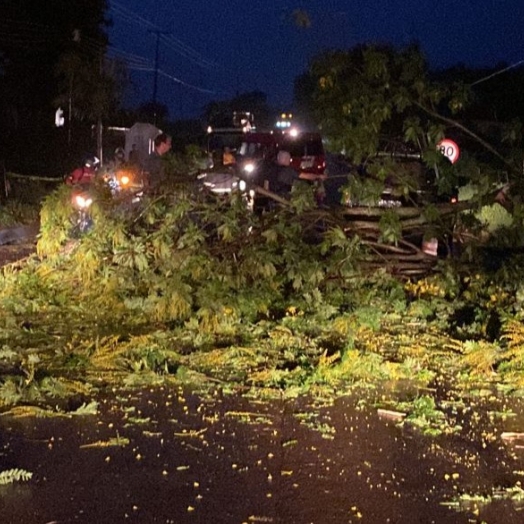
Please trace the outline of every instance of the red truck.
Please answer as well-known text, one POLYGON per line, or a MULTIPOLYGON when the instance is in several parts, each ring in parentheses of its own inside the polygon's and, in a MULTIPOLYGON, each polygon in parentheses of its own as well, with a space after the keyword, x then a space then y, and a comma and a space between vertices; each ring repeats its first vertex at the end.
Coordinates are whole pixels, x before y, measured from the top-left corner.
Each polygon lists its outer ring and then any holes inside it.
POLYGON ((326 166, 325 152, 320 134, 312 132, 293 133, 289 132, 256 132, 245 134, 241 145, 237 153, 237 161, 239 165, 249 169, 250 163, 265 159, 275 158, 279 150, 284 150, 289 152, 291 156, 291 166, 298 172, 308 172, 316 174, 324 174, 326 166))

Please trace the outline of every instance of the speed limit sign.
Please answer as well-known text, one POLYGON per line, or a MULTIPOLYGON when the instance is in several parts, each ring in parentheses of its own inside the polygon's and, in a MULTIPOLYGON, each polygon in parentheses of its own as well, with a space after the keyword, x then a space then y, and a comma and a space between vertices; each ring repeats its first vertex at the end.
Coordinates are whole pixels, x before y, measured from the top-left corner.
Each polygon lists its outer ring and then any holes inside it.
POLYGON ((460 155, 460 150, 457 144, 453 140, 449 139, 442 139, 437 145, 437 149, 445 156, 449 159, 452 164, 456 162, 460 155))

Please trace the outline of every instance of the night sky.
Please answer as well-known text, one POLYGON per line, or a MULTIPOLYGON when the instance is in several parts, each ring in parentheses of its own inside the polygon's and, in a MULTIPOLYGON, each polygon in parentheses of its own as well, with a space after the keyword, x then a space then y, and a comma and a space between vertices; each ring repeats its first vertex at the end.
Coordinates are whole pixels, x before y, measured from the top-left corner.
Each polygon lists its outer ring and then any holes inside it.
POLYGON ((432 68, 440 68, 462 63, 473 67, 524 66, 524 0, 303 0, 299 3, 289 0, 110 0, 110 15, 114 24, 110 31, 110 54, 125 60, 132 71, 133 84, 129 89, 127 99, 129 104, 152 101, 153 93, 156 40, 159 36, 159 68, 157 101, 167 105, 172 119, 199 116, 204 105, 210 101, 232 98, 236 93, 259 90, 267 94, 269 103, 282 111, 291 105, 295 77, 306 70, 310 58, 323 49, 346 48, 362 43, 390 43, 401 46, 418 41, 432 68), (294 25, 292 13, 297 9, 307 11, 311 25, 307 29, 294 25))

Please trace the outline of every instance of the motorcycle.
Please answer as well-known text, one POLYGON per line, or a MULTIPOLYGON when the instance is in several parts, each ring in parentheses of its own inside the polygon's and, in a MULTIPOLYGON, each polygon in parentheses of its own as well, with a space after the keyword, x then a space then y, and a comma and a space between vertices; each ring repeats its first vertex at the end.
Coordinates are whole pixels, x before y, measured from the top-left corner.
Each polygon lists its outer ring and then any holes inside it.
POLYGON ((115 162, 104 168, 98 170, 99 160, 95 157, 88 157, 84 165, 65 178, 65 183, 71 187, 71 204, 73 211, 71 218, 72 228, 71 234, 75 237, 81 236, 91 230, 93 226, 92 206, 95 198, 105 200, 108 195, 115 202, 118 208, 125 209, 130 205, 135 205, 143 198, 143 184, 138 170, 129 165, 115 162))
POLYGON ((104 174, 103 178, 110 190, 113 197, 121 200, 128 201, 134 204, 140 201, 143 194, 143 184, 139 177, 139 173, 134 169, 123 167, 111 168, 104 174))
POLYGON ((125 191, 129 191, 141 186, 136 181, 136 174, 133 170, 123 167, 114 167, 109 169, 103 174, 103 179, 110 189, 113 196, 115 196, 125 191))
POLYGON ((73 228, 72 229, 72 235, 75 237, 82 235, 89 231, 93 225, 93 219, 90 210, 93 203, 93 199, 88 189, 81 188, 74 189, 71 195, 71 202, 74 212, 72 219, 73 228))

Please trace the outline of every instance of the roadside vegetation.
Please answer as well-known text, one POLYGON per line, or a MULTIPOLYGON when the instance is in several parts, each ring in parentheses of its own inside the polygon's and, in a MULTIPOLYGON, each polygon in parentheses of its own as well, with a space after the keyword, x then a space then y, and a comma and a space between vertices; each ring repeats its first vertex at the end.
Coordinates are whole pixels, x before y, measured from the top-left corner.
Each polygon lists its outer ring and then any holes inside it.
POLYGON ((203 392, 218 388, 263 397, 310 394, 326 398, 343 394, 353 387, 377 388, 390 382, 409 388, 412 405, 397 405, 394 396, 382 400, 382 407, 412 413, 402 423, 426 426, 429 433, 450 431, 443 409, 439 389, 446 384, 461 395, 482 391, 522 394, 524 386, 523 265, 522 255, 503 257, 495 270, 446 258, 422 279, 399 279, 385 268, 371 273, 365 269, 368 253, 357 236, 348 237, 342 228, 319 219, 308 189, 296 191, 290 207, 258 217, 248 211, 240 195, 217 201, 195 190, 192 182, 174 187, 172 192, 130 207, 105 198, 102 188, 95 202, 93 230, 78 240, 70 239, 70 187, 63 186, 46 198, 41 213, 41 232, 34 258, 2 268, 1 302, 0 398, 4 409, 24 403, 59 411, 68 407, 67 398, 76 397, 88 404, 100 388, 142 386, 167 383, 190 384, 203 392))

